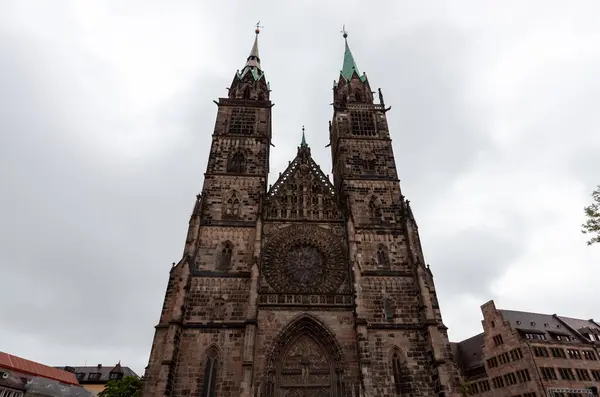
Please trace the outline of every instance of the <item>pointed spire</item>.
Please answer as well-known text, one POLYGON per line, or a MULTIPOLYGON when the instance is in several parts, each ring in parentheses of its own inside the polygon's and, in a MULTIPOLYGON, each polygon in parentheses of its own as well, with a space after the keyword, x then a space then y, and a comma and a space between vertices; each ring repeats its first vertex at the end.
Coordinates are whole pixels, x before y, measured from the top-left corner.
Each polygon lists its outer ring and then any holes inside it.
POLYGON ((251 73, 255 80, 258 80, 264 76, 261 68, 259 55, 258 44, 258 36, 260 32, 260 21, 256 24, 255 31, 255 37, 254 42, 246 63, 242 71, 238 71, 236 75, 239 79, 243 78, 249 71, 251 73))
POLYGON ((256 24, 255 33, 255 38, 249 57, 247 58, 247 62, 245 66, 252 67, 256 67, 259 69, 261 68, 258 47, 258 36, 260 32, 260 21, 256 24))
POLYGON ((343 66, 341 71, 341 75, 347 80, 351 79, 354 72, 360 77, 361 81, 365 81, 366 77, 364 74, 361 77, 359 70, 355 61, 352 53, 349 47, 347 39, 348 35, 344 25, 343 30, 342 28, 343 37, 345 41, 345 50, 344 55, 343 66))
POLYGON ((308 147, 305 136, 305 128, 303 124, 302 128, 302 132, 301 147, 308 147))

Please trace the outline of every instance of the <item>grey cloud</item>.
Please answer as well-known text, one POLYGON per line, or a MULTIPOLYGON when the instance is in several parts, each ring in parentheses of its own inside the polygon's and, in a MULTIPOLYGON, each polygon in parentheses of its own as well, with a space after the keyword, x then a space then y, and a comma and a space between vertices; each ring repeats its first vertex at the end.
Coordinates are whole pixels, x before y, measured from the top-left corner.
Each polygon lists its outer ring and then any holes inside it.
MULTIPOLYGON (((454 335, 465 335, 478 327, 479 307, 457 308, 456 303, 467 292, 483 302, 491 297, 489 285, 504 273, 507 265, 522 254, 527 240, 524 235, 535 230, 535 225, 525 225, 518 207, 505 213, 509 231, 480 228, 437 235, 433 202, 448 197, 451 185, 467 171, 477 170, 476 154, 482 151, 497 152, 485 114, 481 114, 466 92, 481 48, 473 29, 462 18, 492 18, 474 3, 458 18, 426 5, 410 6, 391 1, 369 10, 355 2, 287 6, 284 2, 239 2, 226 8, 184 9, 210 19, 219 41, 216 53, 202 56, 223 61, 220 73, 201 70, 180 76, 188 86, 141 113, 123 97, 117 73, 108 60, 96 58, 77 38, 78 27, 68 21, 70 2, 49 10, 45 18, 37 15, 36 28, 23 34, 0 0, 5 29, 0 31, 0 157, 0 184, 3 188, 0 235, 0 267, 10 283, 5 285, 1 296, 19 296, 18 302, 0 310, 2 340, 11 341, 1 349, 56 365, 121 360, 141 374, 146 364, 167 281, 170 263, 180 259, 189 215, 202 183, 217 109, 211 100, 224 95, 236 69, 242 67, 252 42, 252 24, 260 18, 265 27, 260 37, 262 62, 272 89, 274 145, 271 152, 271 184, 295 154, 303 123, 316 160, 327 174, 331 168, 327 126, 331 113, 331 88, 342 64, 343 42, 338 32, 344 22, 350 31, 349 42, 361 70, 367 73, 374 89, 380 86, 392 111, 388 113, 398 168, 405 194, 410 198, 420 224, 425 252, 432 266, 446 323, 454 328, 454 335), (160 150, 146 148, 140 138, 140 147, 129 156, 107 150, 121 135, 154 136, 160 150), (468 282, 474 276, 480 283, 468 282)), ((572 96, 574 101, 557 110, 563 117, 561 123, 533 124, 534 129, 546 129, 556 143, 560 134, 578 130, 582 133, 570 146, 565 164, 578 180, 593 181, 597 169, 585 137, 597 124, 589 114, 599 88, 591 84, 595 66, 587 73, 572 71, 569 84, 591 92, 572 96)), ((143 3, 155 13, 137 16, 168 35, 175 16, 154 20, 165 10, 157 3, 143 3)), ((174 33, 169 39, 188 40, 190 51, 203 51, 202 37, 185 37, 174 33)), ((522 154, 540 157, 532 141, 522 154)), ((524 27, 515 24, 506 34, 517 37, 524 27)), ((518 114, 522 126, 529 123, 527 111, 518 114)), ((555 162, 565 161, 564 153, 557 151, 555 162)), ((500 25, 508 20, 504 13, 497 17, 500 25)), ((487 37, 494 46, 504 42, 487 37)), ((526 136, 535 136, 535 131, 524 129, 526 136)), ((122 7, 118 1, 108 7, 122 7)), ((484 90, 479 97, 492 95, 484 90)))

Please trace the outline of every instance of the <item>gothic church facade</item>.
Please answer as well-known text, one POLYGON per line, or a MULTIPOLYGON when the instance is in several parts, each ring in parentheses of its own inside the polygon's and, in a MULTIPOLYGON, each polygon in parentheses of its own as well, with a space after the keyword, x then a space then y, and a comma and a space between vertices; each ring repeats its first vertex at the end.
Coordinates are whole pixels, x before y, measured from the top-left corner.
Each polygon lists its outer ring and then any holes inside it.
POLYGON ((439 309, 432 274, 425 264, 414 215, 400 188, 381 90, 376 104, 367 77, 360 74, 346 40, 342 72, 333 88, 333 115, 329 129, 333 169, 332 183, 315 162, 303 136, 296 156, 272 186, 267 186, 272 136, 270 90, 258 56, 258 31, 245 67, 236 73, 226 98, 220 98, 204 184, 193 210, 182 260, 171 268, 165 299, 147 367, 142 397, 188 396, 221 397, 458 396, 458 379, 446 330, 439 309))

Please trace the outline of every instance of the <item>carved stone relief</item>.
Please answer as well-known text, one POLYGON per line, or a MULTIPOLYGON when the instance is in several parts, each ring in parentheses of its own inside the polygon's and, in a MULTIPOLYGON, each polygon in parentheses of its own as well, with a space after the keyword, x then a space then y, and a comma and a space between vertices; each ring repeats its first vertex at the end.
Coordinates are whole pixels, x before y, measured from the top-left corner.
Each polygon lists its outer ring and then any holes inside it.
POLYGON ((348 276, 345 252, 340 238, 335 236, 330 230, 314 225, 293 225, 282 229, 268 241, 264 249, 261 268, 267 283, 275 292, 286 293, 307 293, 318 294, 338 292, 339 288, 348 276))

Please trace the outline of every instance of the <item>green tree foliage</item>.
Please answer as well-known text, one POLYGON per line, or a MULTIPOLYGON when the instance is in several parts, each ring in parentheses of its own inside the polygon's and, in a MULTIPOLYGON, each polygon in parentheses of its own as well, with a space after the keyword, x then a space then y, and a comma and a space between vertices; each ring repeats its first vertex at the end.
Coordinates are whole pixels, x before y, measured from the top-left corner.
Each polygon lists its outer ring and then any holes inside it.
POLYGON ((466 396, 470 395, 471 391, 471 386, 470 382, 461 379, 460 384, 460 393, 462 397, 466 397, 466 396))
POLYGON ((107 384, 104 390, 97 395, 100 397, 138 397, 141 395, 141 391, 143 383, 143 380, 135 376, 129 376, 123 378, 119 380, 110 380, 107 384))
POLYGON ((582 233, 592 235, 591 239, 587 243, 587 245, 591 245, 595 243, 600 243, 600 185, 598 185, 592 194, 593 202, 588 206, 584 208, 585 213, 587 218, 586 222, 582 226, 582 233))

